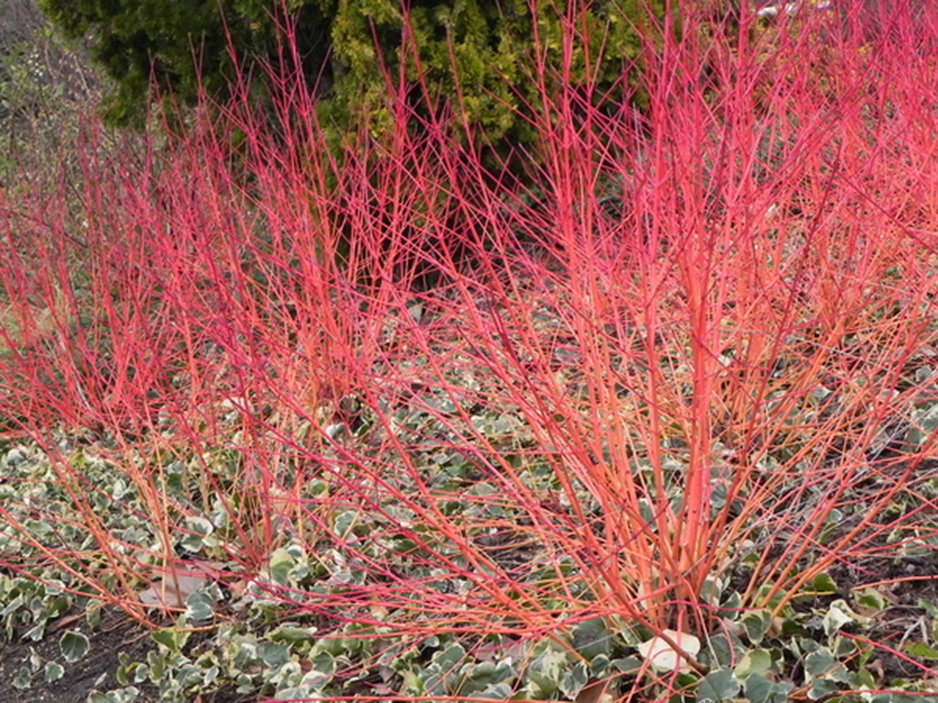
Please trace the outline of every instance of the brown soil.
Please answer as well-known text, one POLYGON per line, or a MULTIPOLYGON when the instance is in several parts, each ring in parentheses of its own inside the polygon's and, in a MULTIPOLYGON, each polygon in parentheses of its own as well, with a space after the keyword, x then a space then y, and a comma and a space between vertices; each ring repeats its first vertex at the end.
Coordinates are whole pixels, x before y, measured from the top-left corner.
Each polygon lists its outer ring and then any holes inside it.
MULTIPOLYGON (((843 591, 849 593, 861 591, 866 584, 876 584, 876 590, 887 600, 888 606, 878 613, 874 613, 870 624, 859 633, 867 640, 884 646, 872 656, 880 662, 875 666, 884 681, 903 679, 912 681, 926 679, 938 682, 938 668, 933 661, 919 660, 906 655, 899 657, 889 650, 900 649, 904 643, 923 641, 931 645, 930 636, 924 632, 929 619, 920 601, 938 605, 938 552, 926 558, 912 559, 893 559, 887 558, 867 559, 854 566, 842 566, 831 570, 831 575, 843 591)), ((850 605, 862 611, 853 601, 850 605)))
MULTIPOLYGON (((119 666, 118 655, 123 651, 134 661, 145 661, 147 652, 156 648, 147 632, 125 616, 116 612, 108 612, 104 617, 100 628, 94 632, 90 631, 83 617, 66 617, 50 626, 43 640, 38 642, 18 641, 0 647, 0 703, 84 703, 90 691, 97 690, 103 693, 121 688, 114 675, 119 666), (33 676, 31 688, 18 690, 11 684, 21 668, 28 665, 33 654, 40 657, 44 663, 50 661, 58 662, 66 669, 63 678, 49 684, 45 681, 42 669, 33 676), (59 646, 59 639, 66 630, 81 632, 90 639, 90 648, 84 659, 72 664, 66 664, 59 646)), ((136 700, 142 703, 159 700, 156 687, 149 683, 136 686, 142 693, 136 700)))
MULTIPOLYGON (((132 662, 145 662, 148 652, 157 649, 147 631, 118 611, 109 611, 104 615, 101 627, 95 632, 90 631, 82 614, 66 616, 50 625, 43 640, 39 642, 18 641, 0 646, 0 703, 85 703, 90 692, 95 690, 105 693, 123 688, 114 677, 119 665, 118 655, 125 652, 132 662), (60 680, 48 684, 44 679, 42 669, 34 675, 29 689, 14 688, 12 682, 21 668, 28 665, 32 655, 40 657, 42 662, 55 661, 64 666, 65 672, 60 680), (79 631, 90 639, 89 653, 81 660, 72 664, 66 663, 60 650, 59 639, 66 630, 79 631)), ((197 703, 253 703, 258 697, 238 695, 231 691, 222 691, 217 693, 196 698, 197 703)), ((158 688, 148 681, 140 684, 132 684, 141 692, 134 703, 156 703, 159 699, 158 688)))

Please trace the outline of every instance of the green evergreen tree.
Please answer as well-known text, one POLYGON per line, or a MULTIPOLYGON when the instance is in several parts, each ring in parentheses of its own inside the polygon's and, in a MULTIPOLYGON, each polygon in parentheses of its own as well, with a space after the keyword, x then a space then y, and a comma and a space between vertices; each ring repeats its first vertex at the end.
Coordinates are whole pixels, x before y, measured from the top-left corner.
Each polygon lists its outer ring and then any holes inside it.
MULTIPOLYGON (((109 123, 121 125, 141 125, 153 94, 153 86, 182 105, 193 104, 201 89, 211 96, 223 99, 235 78, 231 47, 235 47, 240 69, 251 70, 259 62, 276 60, 276 23, 266 0, 79 0, 39 0, 40 8, 69 38, 88 38, 92 58, 115 83, 116 89, 105 100, 103 112, 109 123)), ((319 10, 330 2, 293 2, 299 23, 298 30, 304 38, 304 47, 311 65, 323 63, 328 49, 329 20, 319 10)))
MULTIPOLYGON (((649 27, 648 3, 643 0, 600 0, 587 4, 574 0, 538 3, 533 17, 528 0, 412 0, 409 5, 409 26, 413 50, 402 44, 405 23, 399 0, 284 0, 278 18, 294 22, 303 75, 321 88, 333 115, 347 115, 365 108, 379 125, 387 105, 383 67, 394 77, 403 63, 408 79, 417 83, 418 73, 432 95, 423 110, 437 109, 444 101, 460 100, 459 114, 492 143, 507 137, 525 142, 524 123, 517 115, 525 103, 537 103, 532 37, 537 30, 542 46, 550 47, 547 61, 559 69, 563 16, 572 9, 578 18, 577 31, 586 31, 590 40, 578 46, 572 58, 571 79, 585 82, 588 66, 601 68, 591 79, 598 93, 611 87, 621 74, 623 61, 636 57, 642 42, 636 27, 649 27)), ((231 47, 235 47, 239 67, 261 81, 257 64, 278 65, 278 19, 266 0, 39 0, 43 11, 72 38, 91 37, 92 56, 118 87, 105 103, 105 116, 114 124, 141 124, 154 84, 180 104, 192 104, 201 88, 216 99, 224 99, 235 76, 231 47)), ((651 5, 658 18, 663 14, 664 0, 653 0, 651 5)))

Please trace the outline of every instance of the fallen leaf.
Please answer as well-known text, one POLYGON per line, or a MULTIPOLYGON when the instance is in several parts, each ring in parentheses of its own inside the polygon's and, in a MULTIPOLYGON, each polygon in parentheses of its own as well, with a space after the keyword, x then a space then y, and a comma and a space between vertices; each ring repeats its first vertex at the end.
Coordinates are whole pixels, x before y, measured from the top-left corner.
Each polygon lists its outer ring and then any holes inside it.
MULTIPOLYGON (((683 657, 661 638, 655 636, 650 640, 639 644, 637 648, 642 657, 646 659, 653 668, 663 672, 677 669, 682 672, 690 672, 691 668, 683 657)), ((700 642, 698 638, 689 634, 668 629, 661 632, 672 640, 683 652, 692 657, 696 657, 700 650, 700 642)))
POLYGON ((604 703, 612 698, 606 692, 609 686, 609 680, 601 680, 591 679, 580 691, 576 696, 575 703, 604 703))
POLYGON ((168 609, 184 609, 188 596, 202 588, 208 581, 204 571, 191 569, 186 567, 176 567, 178 568, 164 570, 161 578, 155 579, 149 587, 138 594, 138 598, 142 604, 148 607, 168 609))

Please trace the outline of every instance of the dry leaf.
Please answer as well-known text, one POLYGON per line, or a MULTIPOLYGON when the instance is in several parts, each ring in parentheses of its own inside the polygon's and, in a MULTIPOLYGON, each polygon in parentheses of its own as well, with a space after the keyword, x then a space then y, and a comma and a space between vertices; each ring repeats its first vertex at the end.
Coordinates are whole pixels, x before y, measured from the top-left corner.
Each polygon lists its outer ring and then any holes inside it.
POLYGON ((168 609, 184 609, 187 597, 201 588, 208 582, 204 570, 196 570, 185 567, 176 567, 178 568, 163 571, 162 578, 155 579, 149 587, 138 594, 138 598, 142 604, 148 607, 168 609))
MULTIPOLYGON (((643 658, 647 659, 652 667, 658 671, 672 671, 677 668, 681 673, 692 670, 686 660, 665 641, 656 636, 650 640, 636 646, 643 658)), ((668 629, 661 632, 672 640, 683 652, 692 657, 696 657, 700 650, 700 642, 698 638, 689 634, 668 629)))
POLYGON ((606 692, 610 683, 608 679, 602 680, 591 679, 580 691, 575 698, 575 703, 606 703, 613 698, 606 692))

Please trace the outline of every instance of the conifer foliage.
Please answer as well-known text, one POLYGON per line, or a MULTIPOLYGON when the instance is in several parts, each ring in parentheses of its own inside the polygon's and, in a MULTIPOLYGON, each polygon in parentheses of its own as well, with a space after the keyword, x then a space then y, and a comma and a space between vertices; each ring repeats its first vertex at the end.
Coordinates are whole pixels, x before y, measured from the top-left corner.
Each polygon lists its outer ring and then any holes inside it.
POLYGON ((329 0, 291 0, 274 5, 262 0, 142 0, 105 4, 94 0, 41 0, 42 11, 70 37, 90 39, 94 59, 117 85, 105 107, 105 115, 113 124, 141 124, 155 86, 165 94, 172 93, 174 104, 195 104, 201 91, 224 101, 235 76, 253 75, 255 98, 271 94, 265 83, 271 66, 281 75, 286 54, 298 58, 298 68, 320 95, 320 109, 341 122, 365 109, 379 124, 390 125, 392 108, 389 84, 405 83, 405 92, 426 114, 448 109, 464 116, 464 125, 488 142, 507 138, 516 145, 534 138, 524 109, 537 104, 534 76, 538 62, 545 58, 556 74, 575 81, 585 93, 613 89, 625 65, 640 53, 641 39, 663 14, 664 0, 584 3, 577 2, 535 3, 534 13, 526 0, 509 0, 500 3, 417 0, 409 4, 406 23, 399 0, 336 3, 329 0), (561 55, 562 36, 573 21, 589 40, 568 56, 561 55), (297 43, 296 52, 285 51, 282 40, 286 28, 297 43), (535 37, 548 56, 535 56, 535 37))

